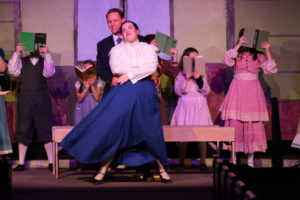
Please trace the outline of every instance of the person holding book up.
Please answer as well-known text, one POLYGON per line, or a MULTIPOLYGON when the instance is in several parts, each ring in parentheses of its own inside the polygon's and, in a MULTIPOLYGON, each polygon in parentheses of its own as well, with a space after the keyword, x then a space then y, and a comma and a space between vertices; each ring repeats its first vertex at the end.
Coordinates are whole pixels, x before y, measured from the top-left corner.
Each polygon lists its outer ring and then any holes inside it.
MULTIPOLYGON (((7 120, 5 105, 5 103, 4 99, 2 95, 9 93, 9 91, 2 91, 3 84, 0 84, 0 130, 0 161, 2 158, 2 156, 12 153, 12 147, 10 137, 7 120)), ((2 80, 7 74, 6 75, 7 65, 7 61, 5 60, 5 56, 4 52, 0 47, 0 83, 3 83, 2 80)))
MULTIPOLYGON (((94 109, 100 100, 102 84, 102 82, 99 78, 97 79, 95 73, 95 78, 93 77, 87 80, 80 82, 78 79, 75 83, 77 101, 75 109, 75 125, 77 125, 82 119, 86 117, 88 113, 94 109)), ((86 69, 90 67, 95 67, 95 65, 93 61, 89 60, 84 60, 81 65, 83 69, 86 69)))
POLYGON ((34 126, 36 129, 39 141, 43 143, 46 151, 49 163, 48 168, 51 172, 53 168, 52 141, 52 114, 50 97, 48 92, 47 79, 55 74, 55 67, 49 51, 47 45, 42 45, 36 52, 30 52, 30 55, 25 57, 20 57, 26 50, 22 44, 18 44, 14 53, 8 64, 8 71, 12 76, 20 78, 20 82, 17 100, 17 120, 15 138, 19 143, 19 163, 12 171, 25 171, 24 163, 28 145, 32 143, 33 132, 34 126))
POLYGON ((253 48, 245 47, 242 45, 247 43, 246 37, 243 34, 243 28, 239 34, 238 42, 234 48, 226 51, 223 60, 226 65, 230 67, 234 67, 234 77, 231 83, 228 91, 220 108, 221 116, 222 120, 225 120, 225 126, 230 126, 235 127, 235 152, 244 152, 248 157, 248 165, 254 168, 254 152, 265 152, 267 148, 266 136, 263 122, 268 121, 269 119, 265 98, 258 78, 258 74, 261 68, 265 74, 272 74, 278 71, 276 64, 270 53, 270 44, 266 42, 262 42, 261 47, 267 52, 260 52, 253 48))
MULTIPOLYGON (((167 113, 164 100, 161 93, 161 76, 164 74, 172 79, 176 77, 180 71, 177 59, 178 51, 176 48, 170 48, 169 51, 173 54, 172 59, 171 61, 162 59, 158 55, 158 65, 157 69, 153 75, 152 78, 154 81, 156 85, 158 95, 160 99, 160 108, 162 121, 163 125, 168 125, 168 122, 167 113)), ((155 39, 155 35, 154 34, 150 34, 145 36, 145 40, 146 40, 148 44, 151 44, 157 47, 159 47, 158 46, 155 39)))
MULTIPOLYGON (((183 60, 184 56, 188 56, 192 58, 199 56, 198 50, 194 48, 190 47, 185 49, 182 55, 179 67, 180 67, 181 71, 178 75, 175 80, 175 92, 179 97, 178 102, 172 117, 171 125, 213 125, 211 117, 206 98, 210 91, 209 85, 206 79, 206 75, 202 74, 201 76, 197 70, 190 72, 184 73, 183 60)), ((207 145, 206 142, 199 142, 198 147, 201 161, 200 168, 201 171, 207 171, 206 160, 207 145)), ((187 148, 187 143, 180 142, 179 145, 179 165, 178 170, 181 171, 184 169, 184 159, 186 154, 187 148)))
POLYGON ((101 185, 109 166, 113 159, 118 164, 129 166, 138 166, 155 161, 157 161, 162 182, 167 183, 172 181, 165 169, 168 165, 159 107, 160 102, 157 93, 156 88, 151 76, 156 70, 158 63, 156 52, 158 48, 143 42, 139 42, 138 35, 139 31, 137 26, 134 22, 126 21, 121 24, 121 30, 124 42, 117 46, 113 47, 110 53, 110 65, 114 76, 112 80, 113 88, 95 109, 75 127, 64 139, 61 143, 62 147, 79 161, 87 164, 102 163, 97 175, 92 178, 92 183, 101 185))

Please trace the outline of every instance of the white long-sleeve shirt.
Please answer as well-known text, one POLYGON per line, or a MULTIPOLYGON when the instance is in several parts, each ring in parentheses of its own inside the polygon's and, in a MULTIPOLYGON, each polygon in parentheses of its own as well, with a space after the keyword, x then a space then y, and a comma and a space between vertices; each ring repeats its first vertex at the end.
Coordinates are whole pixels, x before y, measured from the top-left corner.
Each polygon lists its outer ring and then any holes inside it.
MULTIPOLYGON (((22 63, 21 61, 20 54, 17 54, 15 51, 12 57, 9 61, 8 66, 8 73, 15 77, 17 77, 20 75, 22 67, 22 63)), ((46 53, 48 54, 44 54, 44 61, 43 76, 46 78, 50 77, 55 74, 56 70, 55 69, 54 63, 53 61, 50 53, 46 53)), ((32 64, 34 65, 38 62, 38 58, 30 58, 32 64)))
POLYGON ((130 81, 134 84, 140 80, 154 73, 158 65, 158 60, 156 52, 157 48, 152 45, 142 42, 130 43, 122 42, 122 43, 112 48, 110 54, 110 64, 111 70, 114 75, 118 75, 127 74, 130 81))

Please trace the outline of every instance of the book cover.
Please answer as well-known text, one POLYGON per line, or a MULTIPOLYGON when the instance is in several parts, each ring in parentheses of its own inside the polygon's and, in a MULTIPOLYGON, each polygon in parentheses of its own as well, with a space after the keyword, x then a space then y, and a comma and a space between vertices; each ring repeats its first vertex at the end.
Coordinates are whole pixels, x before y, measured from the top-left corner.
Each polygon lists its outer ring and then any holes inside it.
POLYGON ((173 56, 173 54, 169 52, 169 49, 172 48, 176 48, 177 42, 177 40, 160 32, 156 32, 155 39, 158 45, 158 47, 159 51, 160 51, 170 56, 173 56))
POLYGON ((205 61, 203 56, 197 56, 194 58, 192 58, 188 56, 184 56, 183 59, 183 70, 185 74, 191 72, 198 71, 200 75, 205 75, 205 61))
POLYGON ((25 46, 25 51, 29 52, 33 52, 38 50, 40 48, 41 44, 46 44, 46 33, 37 33, 25 32, 21 32, 20 35, 20 39, 19 43, 23 44, 24 48, 25 46))
POLYGON ((25 51, 29 52, 33 52, 34 50, 35 34, 33 33, 25 32, 21 32, 20 35, 20 39, 19 43, 20 43, 25 47, 25 51))
POLYGON ((248 43, 247 44, 243 44, 241 45, 246 47, 253 48, 254 48, 259 51, 264 51, 266 50, 261 48, 261 44, 263 41, 268 42, 269 38, 269 32, 257 29, 246 27, 244 30, 243 34, 246 38, 248 43))
POLYGON ((75 71, 77 79, 79 82, 83 83, 90 80, 92 81, 96 80, 96 69, 94 65, 91 65, 86 68, 85 68, 81 65, 76 65, 75 67, 75 71))

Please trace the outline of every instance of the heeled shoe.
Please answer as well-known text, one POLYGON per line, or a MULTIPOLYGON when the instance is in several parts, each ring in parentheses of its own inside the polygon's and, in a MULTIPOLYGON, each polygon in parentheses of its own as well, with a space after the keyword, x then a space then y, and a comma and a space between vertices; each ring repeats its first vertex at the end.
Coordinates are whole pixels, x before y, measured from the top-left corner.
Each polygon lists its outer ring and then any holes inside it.
POLYGON ((167 179, 163 178, 161 174, 164 173, 168 173, 165 171, 160 171, 159 174, 160 178, 162 183, 172 183, 172 179, 170 178, 171 179, 167 179))
POLYGON ((100 172, 94 176, 91 181, 93 184, 98 185, 102 184, 103 183, 104 176, 105 178, 105 173, 100 172), (102 174, 103 176, 103 178, 100 180, 94 178, 99 174, 102 174))
POLYGON ((25 169, 24 165, 18 164, 13 170, 14 172, 18 172, 26 170, 25 169))

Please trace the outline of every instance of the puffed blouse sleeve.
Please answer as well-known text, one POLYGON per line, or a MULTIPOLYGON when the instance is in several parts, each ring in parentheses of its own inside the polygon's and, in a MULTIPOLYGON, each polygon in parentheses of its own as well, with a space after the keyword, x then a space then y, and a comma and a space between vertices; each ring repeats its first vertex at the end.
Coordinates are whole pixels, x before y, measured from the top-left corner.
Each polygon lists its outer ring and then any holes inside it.
POLYGON ((234 58, 235 60, 236 56, 237 58, 238 52, 233 49, 229 49, 231 50, 226 51, 223 58, 223 62, 228 66, 234 66, 235 62, 234 58))
POLYGON ((183 71, 179 72, 179 73, 175 79, 174 90, 175 88, 175 93, 179 96, 181 96, 187 93, 188 91, 188 87, 186 87, 186 79, 183 73, 181 72, 183 71))
POLYGON ((262 54, 260 54, 258 55, 259 63, 261 63, 260 67, 262 68, 265 74, 273 74, 278 72, 277 65, 274 59, 270 60, 270 61, 266 59, 266 56, 262 54))

